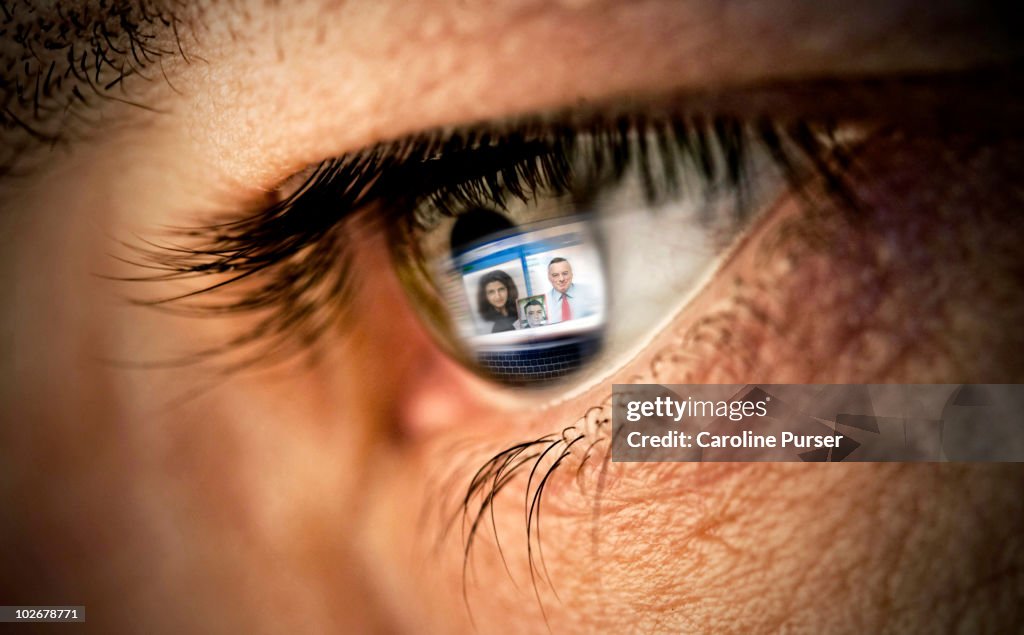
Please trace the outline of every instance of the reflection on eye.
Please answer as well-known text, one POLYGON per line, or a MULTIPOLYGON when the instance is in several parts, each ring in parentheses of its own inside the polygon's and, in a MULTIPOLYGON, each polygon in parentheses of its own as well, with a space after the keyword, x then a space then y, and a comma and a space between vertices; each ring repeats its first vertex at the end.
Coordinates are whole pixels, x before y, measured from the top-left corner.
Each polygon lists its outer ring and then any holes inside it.
MULTIPOLYGON (((434 263, 439 276, 446 276, 446 306, 455 325, 455 336, 467 347, 483 369, 497 379, 510 383, 522 384, 553 379, 577 370, 600 350, 604 327, 605 286, 600 253, 589 222, 583 219, 569 222, 556 221, 544 227, 531 226, 528 231, 510 230, 485 234, 469 245, 457 246, 454 239, 452 256, 434 263)), ((470 214, 459 218, 452 235, 464 234, 465 219, 479 218, 479 214, 470 214)))

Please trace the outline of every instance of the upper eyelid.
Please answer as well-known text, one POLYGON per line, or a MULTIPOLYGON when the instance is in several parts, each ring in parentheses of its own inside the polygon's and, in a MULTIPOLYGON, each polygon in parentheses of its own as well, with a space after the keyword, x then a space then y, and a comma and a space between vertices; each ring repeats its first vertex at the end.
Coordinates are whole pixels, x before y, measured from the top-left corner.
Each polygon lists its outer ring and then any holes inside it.
MULTIPOLYGON (((684 113, 697 117, 727 116, 739 120, 769 119, 775 123, 808 120, 838 122, 864 121, 946 133, 996 131, 1003 135, 1024 124, 1024 100, 1012 90, 1021 71, 1021 63, 953 72, 791 80, 709 90, 678 90, 663 94, 629 95, 550 111, 433 129, 376 144, 309 166, 299 173, 312 176, 332 166, 358 163, 381 153, 394 157, 399 165, 410 159, 421 162, 453 152, 485 146, 511 132, 529 139, 531 135, 549 136, 553 129, 570 130, 591 125, 597 119, 629 118, 641 113, 650 119, 684 113), (418 144, 422 154, 413 157, 418 144)), ((308 185, 294 174, 286 180, 308 185)))
POLYGON ((928 131, 1017 133, 1024 127, 1024 99, 1014 90, 1024 69, 1024 62, 951 72, 843 77, 812 77, 799 80, 767 81, 744 85, 701 90, 673 90, 662 93, 619 95, 605 99, 537 113, 529 113, 430 129, 379 142, 308 166, 267 189, 275 190, 298 175, 311 174, 325 164, 349 161, 385 148, 398 157, 408 156, 411 141, 431 137, 435 152, 443 153, 447 143, 474 136, 479 140, 498 137, 510 131, 545 133, 555 126, 570 128, 587 126, 597 118, 629 117, 641 112, 650 118, 684 113, 696 116, 727 116, 743 120, 769 118, 775 121, 817 120, 878 122, 928 131))
MULTIPOLYGON (((324 184, 349 179, 354 187, 332 192, 331 208, 338 211, 330 218, 318 219, 323 224, 335 224, 367 202, 368 190, 381 174, 394 175, 408 165, 428 165, 431 160, 458 152, 492 146, 511 135, 524 142, 551 138, 553 131, 565 133, 603 121, 628 121, 635 117, 650 120, 687 113, 695 117, 723 114, 732 120, 799 121, 804 117, 826 121, 843 121, 847 118, 890 121, 928 126, 944 124, 943 133, 957 128, 948 124, 994 126, 1003 134, 1006 124, 1020 125, 1024 118, 1015 116, 1024 101, 1012 93, 1007 77, 1017 75, 1017 65, 963 72, 907 76, 890 76, 777 82, 718 91, 682 92, 654 95, 636 95, 599 103, 584 104, 550 112, 436 129, 376 144, 306 168, 307 179, 288 178, 300 184, 292 194, 253 215, 252 211, 223 213, 206 227, 188 228, 182 233, 194 235, 213 229, 219 237, 227 227, 257 235, 264 228, 259 216, 273 210, 283 211, 299 199, 318 192, 324 184), (999 116, 960 118, 963 113, 979 114, 996 103, 999 116), (952 104, 948 110, 936 109, 938 103, 952 104), (1005 100, 992 99, 995 94, 1009 96, 1005 100), (354 178, 373 173, 370 180, 354 178)), ((230 262, 208 268, 214 271, 231 270, 230 262)), ((273 221, 281 220, 282 214, 272 214, 273 221)))
MULTIPOLYGON (((899 125, 943 125, 944 133, 957 126, 995 127, 1005 135, 1007 125, 1023 125, 1024 117, 1017 116, 1024 103, 1012 90, 1021 65, 1017 64, 950 73, 791 80, 708 91, 678 91, 654 95, 632 95, 548 112, 436 129, 375 144, 304 169, 311 177, 300 185, 297 193, 307 192, 310 186, 340 166, 357 173, 372 163, 375 155, 389 155, 393 164, 400 165, 410 159, 419 146, 419 161, 450 152, 486 144, 512 131, 528 139, 531 134, 548 137, 554 128, 569 130, 592 123, 597 118, 606 120, 643 113, 650 118, 682 112, 702 116, 726 114, 734 119, 751 120, 763 117, 776 121, 806 118, 836 121, 848 118, 893 121, 899 125)), ((354 205, 363 201, 360 192, 346 192, 354 205)), ((221 225, 221 218, 210 225, 221 225)))

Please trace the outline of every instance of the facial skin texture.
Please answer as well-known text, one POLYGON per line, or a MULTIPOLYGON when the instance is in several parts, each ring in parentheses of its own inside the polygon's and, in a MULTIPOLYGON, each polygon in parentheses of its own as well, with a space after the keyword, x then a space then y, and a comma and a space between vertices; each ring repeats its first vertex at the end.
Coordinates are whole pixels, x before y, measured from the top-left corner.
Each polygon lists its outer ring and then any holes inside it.
POLYGON ((500 312, 505 313, 505 306, 508 296, 507 288, 501 282, 491 282, 486 285, 485 290, 488 301, 494 308, 500 312))
POLYGON ((568 289, 572 282, 572 270, 568 261, 561 261, 549 265, 548 270, 548 277, 554 289, 561 293, 565 293, 568 289))
POLYGON ((119 367, 110 360, 161 360, 223 342, 250 326, 248 319, 195 319, 127 305, 119 299, 142 292, 160 298, 191 289, 188 283, 127 286, 93 274, 140 275, 110 258, 115 240, 242 209, 306 164, 407 132, 639 92, 748 82, 762 78, 967 67, 1013 54, 989 17, 962 4, 862 3, 852 15, 846 3, 574 2, 385 2, 212 6, 182 39, 192 62, 168 60, 151 82, 134 81, 124 90, 161 114, 107 101, 90 137, 44 154, 37 170, 2 184, 3 387, 0 462, 2 604, 84 604, 95 631, 508 632, 551 632, 1019 631, 1024 473, 1017 465, 605 464, 607 402, 615 382, 1021 382, 1021 192, 1024 164, 1018 139, 885 135, 864 145, 852 180, 867 206, 854 218, 820 197, 787 196, 765 214, 701 293, 629 363, 571 398, 526 395, 487 384, 446 356, 425 329, 398 281, 372 207, 346 225, 357 247, 351 321, 314 345, 318 354, 223 377, 207 365, 142 370, 119 367), (543 569, 529 576, 524 503, 528 478, 522 472, 497 496, 466 562, 459 504, 477 468, 506 447, 569 427, 586 435, 547 483, 543 501, 543 569))

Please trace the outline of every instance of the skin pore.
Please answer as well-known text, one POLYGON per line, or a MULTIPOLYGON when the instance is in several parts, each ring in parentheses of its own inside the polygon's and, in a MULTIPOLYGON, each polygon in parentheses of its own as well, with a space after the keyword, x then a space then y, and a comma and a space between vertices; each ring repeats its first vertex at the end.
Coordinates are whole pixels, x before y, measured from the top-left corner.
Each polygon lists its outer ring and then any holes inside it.
POLYGON ((762 215, 701 292, 629 362, 567 396, 505 390, 476 376, 446 355, 417 315, 395 272, 378 211, 371 206, 346 223, 356 263, 347 324, 314 344, 317 353, 224 376, 206 364, 140 369, 109 362, 163 360, 219 344, 252 326, 248 316, 200 320, 122 302, 140 292, 163 298, 194 289, 188 281, 129 286, 105 276, 139 276, 138 269, 110 258, 119 240, 262 205, 272 189, 311 163, 418 130, 664 91, 738 86, 763 80, 966 69, 1018 56, 990 15, 965 3, 868 2, 851 11, 847 3, 663 1, 214 3, 182 25, 182 51, 125 84, 126 98, 156 111, 109 99, 92 106, 90 126, 63 145, 33 151, 33 170, 2 182, 0 276, 5 292, 0 497, 9 513, 0 525, 3 604, 83 603, 97 632, 182 630, 502 633, 563 632, 1018 630, 1020 623, 1024 471, 1014 465, 606 464, 602 439, 612 383, 870 383, 1022 382, 1021 220, 1022 154, 1018 138, 895 134, 864 144, 851 182, 867 205, 855 221, 811 185, 815 214, 802 194, 787 194, 762 215), (569 428, 597 442, 589 459, 579 443, 545 486, 541 541, 524 526, 528 474, 520 472, 489 506, 467 561, 460 503, 480 465, 509 446, 569 428))

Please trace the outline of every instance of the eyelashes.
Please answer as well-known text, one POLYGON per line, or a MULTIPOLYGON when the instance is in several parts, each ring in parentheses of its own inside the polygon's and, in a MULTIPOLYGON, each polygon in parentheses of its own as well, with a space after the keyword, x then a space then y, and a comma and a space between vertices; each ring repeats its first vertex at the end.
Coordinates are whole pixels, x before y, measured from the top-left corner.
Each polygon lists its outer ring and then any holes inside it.
POLYGON ((141 281, 190 281, 191 292, 133 302, 183 315, 206 316, 254 315, 253 327, 223 345, 194 352, 175 364, 231 357, 221 367, 228 372, 306 351, 333 327, 345 327, 346 299, 353 290, 352 245, 357 238, 348 222, 359 211, 373 206, 379 226, 391 228, 392 250, 409 249, 402 235, 473 206, 503 207, 512 199, 527 200, 541 190, 585 200, 620 181, 629 170, 637 174, 646 203, 653 204, 699 188, 703 195, 737 192, 736 215, 750 214, 742 199, 749 150, 762 146, 795 186, 818 174, 838 198, 846 198, 844 148, 836 139, 834 124, 806 122, 779 124, 764 118, 750 123, 735 118, 631 115, 566 120, 535 118, 498 124, 433 131, 378 145, 318 164, 292 193, 254 213, 195 228, 174 228, 159 240, 125 245, 130 253, 123 260, 143 268, 144 274, 122 280, 141 281))
MULTIPOLYGON (((581 474, 584 467, 594 455, 596 446, 607 441, 604 433, 610 423, 606 413, 610 402, 606 401, 604 406, 591 408, 577 424, 564 428, 560 434, 550 434, 511 446, 495 454, 478 469, 471 479, 461 503, 461 522, 463 534, 463 596, 467 608, 471 613, 467 585, 471 552, 476 538, 489 520, 497 547, 504 563, 504 554, 499 540, 495 516, 495 502, 498 494, 516 477, 526 473, 527 479, 524 491, 524 506, 528 570, 535 597, 542 613, 544 609, 540 594, 540 582, 544 582, 553 590, 554 586, 547 571, 541 545, 541 502, 550 478, 566 460, 572 458, 576 463, 576 474, 581 474)), ((611 456, 604 452, 602 473, 611 456)), ((599 495, 603 478, 599 478, 595 495, 599 495)), ((507 572, 512 575, 505 562, 507 572)))

